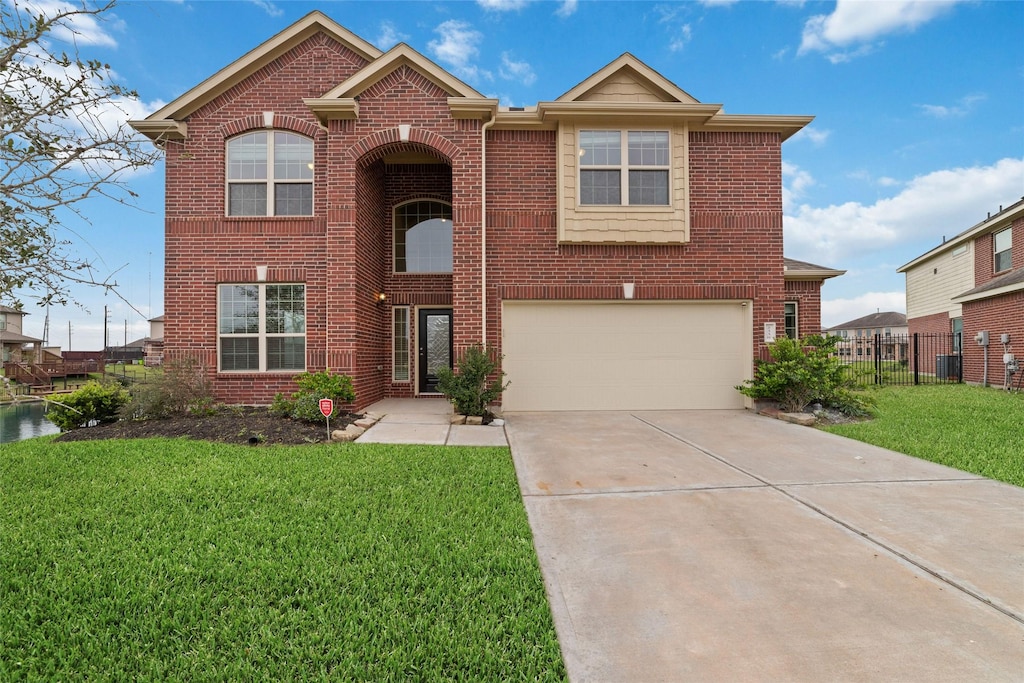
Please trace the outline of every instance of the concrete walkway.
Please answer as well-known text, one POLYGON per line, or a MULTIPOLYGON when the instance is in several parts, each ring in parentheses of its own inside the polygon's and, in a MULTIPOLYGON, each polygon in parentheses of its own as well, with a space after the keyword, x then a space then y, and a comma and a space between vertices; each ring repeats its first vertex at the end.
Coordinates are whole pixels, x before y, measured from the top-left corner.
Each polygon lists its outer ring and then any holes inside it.
POLYGON ((1024 490, 811 429, 738 411, 667 411, 628 413, 507 414, 509 438, 566 666, 572 681, 1024 681, 1024 490))
POLYGON ((451 425, 451 420, 453 413, 451 405, 447 400, 439 399, 386 399, 367 407, 363 413, 381 417, 376 424, 355 440, 358 443, 417 444, 471 446, 508 446, 504 428, 500 426, 451 425))

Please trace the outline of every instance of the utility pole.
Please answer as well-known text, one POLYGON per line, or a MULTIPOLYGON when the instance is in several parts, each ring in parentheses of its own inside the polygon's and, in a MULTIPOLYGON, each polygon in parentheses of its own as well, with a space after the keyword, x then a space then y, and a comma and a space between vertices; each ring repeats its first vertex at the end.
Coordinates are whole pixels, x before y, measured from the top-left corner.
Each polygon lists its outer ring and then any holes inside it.
POLYGON ((103 348, 103 352, 105 355, 109 346, 108 325, 108 308, 106 304, 104 307, 104 323, 103 348))
POLYGON ((70 352, 72 349, 72 324, 69 319, 68 326, 68 351, 70 352))

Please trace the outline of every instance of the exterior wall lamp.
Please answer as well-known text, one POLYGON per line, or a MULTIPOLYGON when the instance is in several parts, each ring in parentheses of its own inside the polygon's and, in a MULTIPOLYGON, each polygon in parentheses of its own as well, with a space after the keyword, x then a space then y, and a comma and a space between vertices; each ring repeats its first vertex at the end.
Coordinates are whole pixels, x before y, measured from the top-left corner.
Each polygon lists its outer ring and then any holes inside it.
POLYGON ((387 300, 387 293, 381 292, 376 294, 374 298, 378 305, 384 305, 387 300))

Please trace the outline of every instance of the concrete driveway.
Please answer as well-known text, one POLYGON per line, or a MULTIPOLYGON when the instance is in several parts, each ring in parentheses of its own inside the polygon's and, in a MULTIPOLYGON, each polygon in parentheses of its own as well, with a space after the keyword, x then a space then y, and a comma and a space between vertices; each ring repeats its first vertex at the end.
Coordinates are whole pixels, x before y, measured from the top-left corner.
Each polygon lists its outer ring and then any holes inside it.
POLYGON ((1024 490, 811 429, 739 411, 661 411, 626 413, 507 413, 507 430, 567 669, 572 681, 1024 681, 1024 490))

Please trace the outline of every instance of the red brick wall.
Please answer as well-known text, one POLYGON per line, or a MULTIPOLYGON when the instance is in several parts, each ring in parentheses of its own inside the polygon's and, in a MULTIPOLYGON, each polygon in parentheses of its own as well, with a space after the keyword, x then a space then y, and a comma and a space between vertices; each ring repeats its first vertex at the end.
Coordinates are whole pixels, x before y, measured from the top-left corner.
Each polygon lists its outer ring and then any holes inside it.
MULTIPOLYGON (((1003 231, 1001 229, 975 239, 975 286, 980 286, 993 279, 994 261, 994 233, 1003 231)), ((1014 221, 1011 225, 1013 233, 1011 254, 1012 268, 1024 268, 1024 217, 1014 221)))
POLYGON ((818 281, 784 281, 785 302, 793 301, 797 302, 798 328, 798 336, 803 337, 821 332, 821 301, 820 294, 822 283, 818 281))
MULTIPOLYGON (((1003 386, 1004 376, 1003 354, 1009 352, 1016 356, 1019 365, 1024 366, 1024 292, 1018 291, 1003 296, 963 304, 964 335, 963 356, 965 381, 972 383, 982 383, 985 378, 985 352, 974 340, 975 335, 983 329, 989 332, 987 379, 990 385, 1003 386), (1010 334, 1010 344, 1005 350, 1000 341, 1000 334, 1010 334)), ((1016 231, 1015 227, 1014 257, 1016 258, 1016 231)))
MULTIPOLYGON (((913 334, 927 335, 952 334, 951 320, 947 311, 935 314, 908 319, 908 334, 910 338, 910 369, 914 369, 913 346, 913 334)), ((918 352, 917 369, 919 373, 934 374, 936 369, 936 352, 949 353, 953 349, 947 349, 945 345, 938 347, 927 345, 926 352, 918 352)), ((963 336, 965 350, 969 339, 965 325, 963 336)), ((923 348, 919 343, 919 349, 923 348)))

